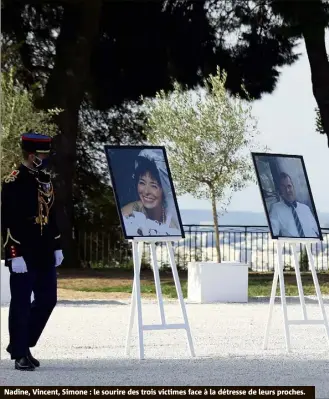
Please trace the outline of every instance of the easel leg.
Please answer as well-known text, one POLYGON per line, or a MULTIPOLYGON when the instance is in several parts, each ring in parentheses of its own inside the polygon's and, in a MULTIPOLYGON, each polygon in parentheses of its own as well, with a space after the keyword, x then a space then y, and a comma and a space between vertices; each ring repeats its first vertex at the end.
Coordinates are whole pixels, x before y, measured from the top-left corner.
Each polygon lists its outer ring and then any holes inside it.
POLYGON ((282 244, 279 242, 277 243, 278 257, 278 261, 279 277, 281 296, 281 302, 283 314, 284 321, 284 325, 286 344, 287 351, 289 352, 291 347, 290 342, 290 335, 288 321, 287 307, 286 300, 285 290, 284 277, 283 269, 284 267, 284 262, 282 254, 283 248, 282 244))
POLYGON ((319 305, 322 313, 325 329, 326 329, 328 342, 329 342, 329 331, 328 320, 326 312, 324 305, 320 288, 316 272, 313 255, 312 253, 310 244, 307 243, 306 246, 307 253, 310 266, 313 278, 315 288, 319 305))
POLYGON ((296 277, 298 288, 299 296, 302 309, 303 317, 304 320, 307 320, 307 314, 305 302, 303 289, 300 271, 300 265, 298 260, 297 249, 296 244, 292 244, 292 248, 294 260, 296 277))
POLYGON ((278 277, 279 275, 278 270, 279 268, 277 264, 273 267, 275 268, 272 286, 270 301, 270 305, 268 318, 265 335, 264 340, 263 348, 266 350, 268 346, 268 344, 269 332, 272 319, 274 304, 276 293, 278 282, 278 277))
POLYGON ((154 276, 156 291, 159 308, 160 313, 160 317, 161 323, 164 325, 166 323, 165 318, 164 308, 160 280, 158 264, 157 259, 155 243, 151 243, 151 247, 152 263, 154 276))
POLYGON ((186 329, 187 337, 190 353, 192 357, 195 357, 195 353, 193 343, 192 337, 188 320, 185 304, 181 288, 181 286, 179 278, 175 261, 174 253, 171 242, 167 242, 167 247, 170 260, 171 267, 173 275, 177 293, 180 304, 181 309, 186 329))
POLYGON ((130 317, 128 331, 126 341, 126 355, 129 355, 130 351, 130 347, 132 331, 134 322, 134 319, 136 307, 136 293, 139 292, 140 294, 140 285, 138 290, 136 290, 136 281, 137 277, 139 282, 140 280, 140 272, 142 256, 143 242, 139 242, 138 246, 137 247, 137 243, 132 242, 133 250, 134 273, 133 289, 132 290, 131 302, 130 317), (136 254, 137 256, 138 273, 136 273, 136 254))

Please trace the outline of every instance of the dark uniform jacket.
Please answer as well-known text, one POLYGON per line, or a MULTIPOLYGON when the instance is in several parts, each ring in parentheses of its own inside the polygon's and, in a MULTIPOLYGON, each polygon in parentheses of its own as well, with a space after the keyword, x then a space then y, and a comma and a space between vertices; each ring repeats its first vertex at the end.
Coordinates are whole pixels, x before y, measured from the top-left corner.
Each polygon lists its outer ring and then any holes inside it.
POLYGON ((56 221, 55 210, 55 198, 53 190, 53 186, 49 175, 41 171, 35 171, 23 165, 21 165, 18 169, 13 171, 4 181, 2 185, 1 200, 1 226, 2 236, 5 252, 5 263, 8 267, 11 258, 22 256, 28 266, 41 266, 54 265, 54 251, 60 249, 60 236, 56 221))

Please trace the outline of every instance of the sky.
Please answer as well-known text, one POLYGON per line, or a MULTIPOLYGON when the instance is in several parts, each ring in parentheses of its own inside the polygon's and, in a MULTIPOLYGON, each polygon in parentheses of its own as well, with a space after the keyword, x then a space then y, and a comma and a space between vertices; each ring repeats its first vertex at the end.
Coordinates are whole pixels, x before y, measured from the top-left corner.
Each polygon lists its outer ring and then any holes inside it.
MULTIPOLYGON (((316 208, 318 212, 329 213, 329 181, 328 177, 329 165, 329 149, 327 145, 327 136, 315 132, 315 111, 316 103, 312 91, 311 77, 309 64, 303 40, 296 50, 302 56, 291 66, 287 66, 283 68, 275 91, 271 94, 267 94, 254 103, 253 114, 258 120, 258 129, 261 133, 257 140, 262 144, 267 145, 272 153, 303 155, 316 208)), ((263 212, 263 208, 259 188, 256 184, 252 184, 240 192, 234 194, 227 210, 228 212, 237 211, 263 212)), ((196 200, 190 195, 178 196, 179 209, 211 209, 209 200, 196 200)), ((329 31, 326 33, 326 46, 329 54, 329 31)))

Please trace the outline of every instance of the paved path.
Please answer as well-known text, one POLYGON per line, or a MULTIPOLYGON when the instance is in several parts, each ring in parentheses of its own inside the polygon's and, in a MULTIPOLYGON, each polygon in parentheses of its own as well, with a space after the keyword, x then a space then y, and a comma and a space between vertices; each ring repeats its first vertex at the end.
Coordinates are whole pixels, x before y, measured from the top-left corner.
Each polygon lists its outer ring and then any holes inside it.
MULTIPOLYGON (((31 373, 24 373, 13 370, 13 362, 9 360, 5 349, 8 339, 7 327, 8 307, 1 307, 1 354, 0 377, 1 385, 103 385, 107 386, 124 385, 315 385, 317 398, 329 398, 329 346, 323 326, 291 326, 292 353, 286 354, 283 331, 281 307, 276 303, 268 351, 261 350, 265 324, 268 312, 268 303, 263 301, 254 301, 247 304, 213 304, 209 305, 187 304, 187 308, 197 357, 192 360, 189 356, 185 331, 149 331, 145 333, 145 360, 139 361, 137 357, 137 336, 135 327, 130 358, 125 358, 124 349, 129 310, 128 302, 107 301, 75 302, 68 301, 57 305, 40 341, 33 353, 41 362, 41 368, 31 373)), ((143 303, 143 315, 145 323, 159 323, 159 314, 157 305, 153 302, 148 301, 143 303)), ((168 322, 181 322, 179 305, 175 302, 165 302, 165 309, 168 322)), ((288 313, 290 318, 301 318, 301 308, 293 301, 289 305, 288 313)), ((311 299, 307 304, 309 318, 320 318, 318 307, 311 299)), ((326 299, 326 310, 329 315, 329 303, 326 299)))

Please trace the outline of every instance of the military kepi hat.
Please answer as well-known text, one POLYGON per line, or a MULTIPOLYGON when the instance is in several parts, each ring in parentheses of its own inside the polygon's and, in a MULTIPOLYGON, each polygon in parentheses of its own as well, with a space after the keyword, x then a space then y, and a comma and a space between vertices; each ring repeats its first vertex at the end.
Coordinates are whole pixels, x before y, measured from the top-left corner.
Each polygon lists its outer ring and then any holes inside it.
POLYGON ((22 150, 23 150, 29 153, 46 153, 44 154, 50 153, 52 140, 49 136, 33 132, 28 132, 30 133, 25 133, 21 135, 21 144, 22 150))

